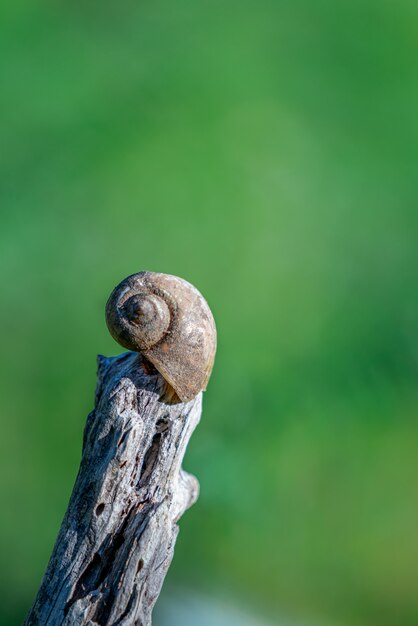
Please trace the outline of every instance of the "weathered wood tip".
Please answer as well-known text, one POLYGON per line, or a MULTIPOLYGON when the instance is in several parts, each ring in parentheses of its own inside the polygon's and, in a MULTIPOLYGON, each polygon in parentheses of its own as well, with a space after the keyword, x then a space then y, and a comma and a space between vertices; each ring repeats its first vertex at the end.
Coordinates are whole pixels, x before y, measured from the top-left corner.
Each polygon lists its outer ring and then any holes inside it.
POLYGON ((89 625, 150 626, 151 613, 171 561, 178 530, 176 522, 198 497, 199 485, 195 477, 183 471, 181 465, 188 442, 201 416, 201 394, 188 403, 171 402, 165 381, 155 368, 151 369, 139 354, 130 352, 114 357, 97 356, 98 371, 95 407, 86 422, 81 463, 68 508, 47 569, 35 602, 25 622, 26 626, 85 626, 89 625))

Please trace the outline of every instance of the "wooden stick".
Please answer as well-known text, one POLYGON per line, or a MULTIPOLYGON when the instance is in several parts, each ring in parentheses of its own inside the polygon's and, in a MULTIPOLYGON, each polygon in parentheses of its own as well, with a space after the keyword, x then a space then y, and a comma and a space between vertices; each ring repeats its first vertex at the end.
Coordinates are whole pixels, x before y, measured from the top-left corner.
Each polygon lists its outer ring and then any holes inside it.
POLYGON ((95 626, 150 626, 153 607, 158 597, 173 554, 178 528, 176 523, 185 510, 197 500, 199 487, 196 478, 180 469, 189 439, 200 418, 202 393, 188 403, 170 404, 167 400, 167 386, 160 374, 137 353, 126 353, 112 358, 98 357, 98 378, 95 410, 88 416, 85 429, 81 464, 70 501, 46 572, 34 604, 25 622, 26 626, 95 626))

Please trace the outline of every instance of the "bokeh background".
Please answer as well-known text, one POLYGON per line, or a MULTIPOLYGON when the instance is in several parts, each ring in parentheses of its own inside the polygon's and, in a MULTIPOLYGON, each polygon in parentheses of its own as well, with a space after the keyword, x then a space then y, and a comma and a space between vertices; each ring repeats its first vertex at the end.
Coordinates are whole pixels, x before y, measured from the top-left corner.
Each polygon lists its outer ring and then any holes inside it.
POLYGON ((173 564, 159 603, 161 626, 185 626, 185 613, 169 609, 171 597, 193 607, 189 624, 206 624, 198 606, 216 604, 216 626, 245 623, 218 607, 254 614, 251 623, 351 626, 415 626, 418 622, 418 453, 417 394, 418 5, 415 0, 231 0, 155 0, 42 2, 15 0, 3 3, 0 10, 1 325, 0 550, 0 624, 17 626, 32 602, 50 554, 77 473, 84 421, 93 404, 96 353, 119 353, 105 327, 103 309, 110 290, 124 277, 143 268, 177 274, 194 283, 207 297, 218 323, 219 347, 215 370, 204 400, 204 417, 190 444, 185 465, 201 482, 201 500, 184 515, 173 564))

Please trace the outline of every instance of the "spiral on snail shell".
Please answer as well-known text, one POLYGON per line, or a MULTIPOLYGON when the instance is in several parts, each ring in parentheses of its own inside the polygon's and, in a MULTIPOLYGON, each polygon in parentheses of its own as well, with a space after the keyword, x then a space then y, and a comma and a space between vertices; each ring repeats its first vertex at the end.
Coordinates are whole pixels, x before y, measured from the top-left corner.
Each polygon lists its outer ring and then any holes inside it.
POLYGON ((130 276, 121 282, 112 292, 106 306, 106 321, 110 332, 114 339, 127 349, 139 352, 151 362, 174 390, 181 401, 188 401, 194 398, 200 391, 205 390, 212 370, 216 349, 216 329, 214 320, 207 302, 196 288, 183 279, 170 275, 145 271, 130 276))

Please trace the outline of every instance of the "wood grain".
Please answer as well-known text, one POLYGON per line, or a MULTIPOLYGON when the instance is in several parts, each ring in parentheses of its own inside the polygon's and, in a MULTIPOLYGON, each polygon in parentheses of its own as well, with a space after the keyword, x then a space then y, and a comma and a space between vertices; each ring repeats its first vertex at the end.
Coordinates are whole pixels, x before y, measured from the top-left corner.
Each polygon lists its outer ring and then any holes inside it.
POLYGON ((81 464, 70 501, 49 563, 35 602, 25 622, 27 626, 89 625, 150 626, 153 607, 157 599, 172 558, 178 530, 177 521, 186 509, 196 501, 199 487, 196 479, 182 470, 181 465, 189 439, 200 418, 202 393, 190 402, 170 404, 165 381, 157 371, 137 353, 126 353, 112 358, 98 357, 99 366, 95 408, 88 417, 85 428, 81 464))

